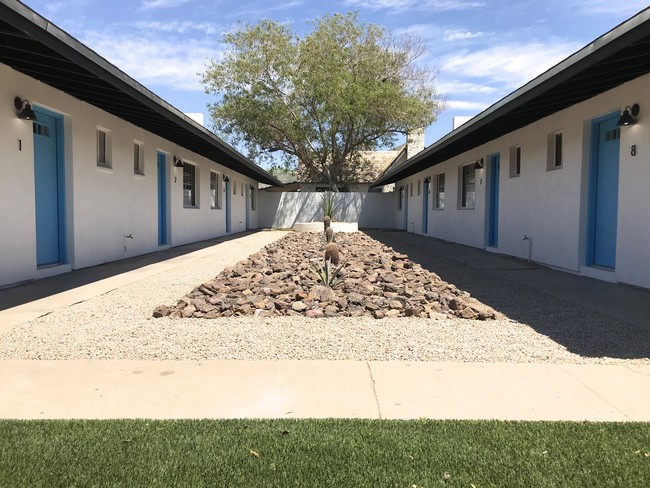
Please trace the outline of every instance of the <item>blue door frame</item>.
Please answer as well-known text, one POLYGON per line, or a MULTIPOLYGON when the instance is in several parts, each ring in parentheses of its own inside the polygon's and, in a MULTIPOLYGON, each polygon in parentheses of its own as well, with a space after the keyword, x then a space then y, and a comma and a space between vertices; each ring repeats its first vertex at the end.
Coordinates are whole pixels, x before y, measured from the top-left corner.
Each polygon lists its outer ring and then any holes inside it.
POLYGON ((225 182, 225 202, 226 224, 226 233, 231 233, 231 217, 230 213, 231 201, 231 194, 230 181, 229 177, 226 177, 225 182))
POLYGON ((33 108, 38 118, 33 123, 35 204, 36 256, 37 267, 66 263, 67 259, 66 247, 65 202, 65 169, 63 116, 37 106, 33 108))
POLYGON ((429 196, 430 178, 426 177, 424 181, 423 190, 423 213, 422 230, 423 234, 428 234, 428 208, 429 196))
POLYGON ((488 228, 488 240, 487 245, 491 247, 498 247, 498 241, 499 209, 499 190, 500 168, 500 157, 499 153, 494 155, 490 156, 489 165, 489 186, 488 195, 489 199, 488 228))
POLYGON ((167 172, 166 163, 166 154, 158 152, 157 157, 158 194, 158 245, 165 245, 168 243, 167 236, 168 235, 167 228, 167 180, 166 176, 167 172))
POLYGON ((620 113, 618 111, 596 119, 592 121, 590 167, 589 176, 589 214, 587 248, 587 265, 614 269, 616 256, 618 196, 620 140, 620 128, 616 125, 620 113))

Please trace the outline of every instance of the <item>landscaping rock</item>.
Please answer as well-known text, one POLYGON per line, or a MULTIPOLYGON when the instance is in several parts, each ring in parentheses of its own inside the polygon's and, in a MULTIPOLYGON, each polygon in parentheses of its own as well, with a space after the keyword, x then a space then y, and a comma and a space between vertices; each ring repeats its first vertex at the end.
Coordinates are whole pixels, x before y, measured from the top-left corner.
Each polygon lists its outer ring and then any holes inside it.
POLYGON ((470 319, 490 320, 504 318, 490 307, 471 297, 469 293, 441 280, 439 276, 410 261, 407 254, 399 253, 362 233, 345 234, 338 244, 342 267, 339 277, 341 282, 333 288, 321 285, 311 271, 323 260, 323 253, 326 243, 323 233, 300 233, 290 234, 224 271, 213 279, 196 287, 170 307, 163 305, 154 309, 154 317, 173 317, 214 318, 253 315, 259 317, 285 316, 322 317, 417 317, 440 319, 452 316, 470 319))

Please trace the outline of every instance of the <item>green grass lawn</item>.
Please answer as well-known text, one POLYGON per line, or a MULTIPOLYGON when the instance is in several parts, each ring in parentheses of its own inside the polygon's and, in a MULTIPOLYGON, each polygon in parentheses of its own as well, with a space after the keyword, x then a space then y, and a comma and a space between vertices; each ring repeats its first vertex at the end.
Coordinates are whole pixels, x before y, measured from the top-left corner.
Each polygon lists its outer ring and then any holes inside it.
POLYGON ((595 423, 466 421, 293 420, 234 420, 166 421, 121 420, 117 421, 0 421, 0 487, 168 486, 267 487, 473 487, 650 487, 650 423, 595 423))

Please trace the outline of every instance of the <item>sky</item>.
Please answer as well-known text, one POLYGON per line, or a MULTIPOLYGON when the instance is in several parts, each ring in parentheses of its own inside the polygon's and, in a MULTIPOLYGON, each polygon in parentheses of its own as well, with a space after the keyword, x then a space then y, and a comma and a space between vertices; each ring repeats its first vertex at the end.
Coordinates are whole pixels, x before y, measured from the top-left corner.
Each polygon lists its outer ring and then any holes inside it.
POLYGON ((425 43, 428 51, 417 62, 437 72, 435 86, 445 101, 445 109, 436 122, 425 131, 425 145, 431 145, 451 130, 453 116, 474 116, 568 56, 648 6, 647 0, 552 0, 517 2, 509 0, 138 0, 24 0, 24 3, 94 50, 182 112, 203 113, 209 129, 210 123, 207 106, 215 97, 205 93, 198 74, 204 71, 208 60, 218 58, 222 49, 221 40, 224 33, 231 32, 242 22, 254 24, 263 18, 289 24, 295 32, 304 34, 310 29, 309 21, 328 13, 357 11, 361 20, 383 26, 395 34, 417 34, 425 43))

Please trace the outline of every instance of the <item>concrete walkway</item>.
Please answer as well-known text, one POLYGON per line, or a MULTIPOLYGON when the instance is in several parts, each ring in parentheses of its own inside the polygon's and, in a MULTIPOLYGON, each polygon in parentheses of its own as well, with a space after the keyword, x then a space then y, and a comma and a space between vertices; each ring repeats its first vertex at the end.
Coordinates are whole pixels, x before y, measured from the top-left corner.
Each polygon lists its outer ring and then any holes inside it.
MULTIPOLYGON (((400 419, 425 417, 434 418, 536 420, 650 421, 650 365, 487 364, 330 361, 134 361, 118 360, 72 361, 32 361, 0 360, 0 418, 273 418, 338 417, 400 419)), ((650 310, 650 292, 569 275, 482 251, 402 233, 382 233, 381 240, 419 261, 438 253, 467 265, 551 294, 562 292, 562 296, 590 310, 600 310, 605 299, 626 305, 627 311, 611 305, 606 310, 620 320, 647 327, 650 310), (531 273, 516 272, 522 269, 535 270, 531 273)), ((236 238, 207 242, 75 272, 0 291, 0 331, 49 312, 92 297, 212 253, 239 246, 236 238)))
POLYGON ((45 418, 331 418, 417 419, 421 417, 443 419, 650 421, 650 366, 551 365, 547 364, 496 364, 318 361, 89 361, 4 361, 0 363, 0 418, 40 419, 45 418))

